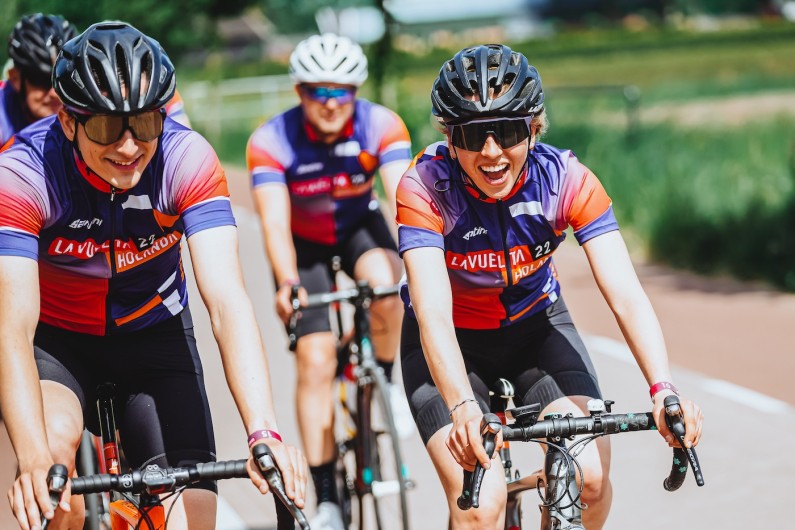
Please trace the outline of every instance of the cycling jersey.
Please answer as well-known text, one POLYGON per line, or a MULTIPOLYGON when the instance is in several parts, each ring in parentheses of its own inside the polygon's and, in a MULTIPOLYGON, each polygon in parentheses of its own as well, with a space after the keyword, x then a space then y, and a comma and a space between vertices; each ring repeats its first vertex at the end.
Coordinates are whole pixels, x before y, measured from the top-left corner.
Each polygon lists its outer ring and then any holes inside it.
MULTIPOLYGON (((401 180, 397 195, 399 247, 401 255, 408 250, 419 247, 437 247, 443 249, 452 289, 454 325, 459 328, 484 329, 503 327, 546 308, 559 298, 560 289, 551 256, 565 237, 564 229, 571 226, 580 245, 598 235, 618 229, 609 197, 595 175, 578 161, 572 152, 539 143, 530 151, 527 164, 510 194, 499 201, 486 197, 465 182, 460 167, 451 157, 446 142, 429 145, 401 180)), ((411 311, 408 289, 404 289, 404 300, 411 311)))
POLYGON ((23 111, 25 105, 20 94, 16 91, 8 80, 0 81, 0 146, 4 144, 17 132, 31 123, 29 118, 23 111))
POLYGON ((345 126, 342 137, 331 145, 320 142, 313 130, 305 120, 300 105, 275 117, 260 127, 252 134, 247 147, 247 161, 254 188, 269 183, 281 183, 288 187, 291 204, 291 227, 293 235, 309 241, 330 246, 345 240, 370 213, 370 203, 373 199, 373 177, 378 167, 396 161, 409 161, 411 157, 408 132, 400 117, 384 107, 358 98, 355 105, 353 118, 345 126))
POLYGON ((167 118, 155 153, 136 186, 128 190, 114 190, 87 167, 64 134, 55 115, 38 122, 19 133, 0 155, 0 255, 22 256, 38 260, 41 290, 41 321, 64 329, 96 335, 143 329, 179 313, 187 304, 187 288, 180 255, 181 238, 205 229, 234 224, 225 175, 212 148, 203 137, 167 118))

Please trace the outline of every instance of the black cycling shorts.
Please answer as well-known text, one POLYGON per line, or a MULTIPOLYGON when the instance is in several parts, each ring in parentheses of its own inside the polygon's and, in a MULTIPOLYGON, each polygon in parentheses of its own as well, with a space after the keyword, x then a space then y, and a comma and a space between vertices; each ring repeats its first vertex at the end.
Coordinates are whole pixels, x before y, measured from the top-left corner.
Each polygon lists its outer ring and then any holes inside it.
MULTIPOLYGON (((186 308, 180 315, 141 331, 102 336, 82 334, 39 323, 34 340, 34 351, 40 379, 58 382, 73 391, 80 402, 86 427, 95 434, 99 434, 96 388, 102 383, 111 382, 115 385, 114 411, 120 444, 128 464, 134 469, 153 463, 161 467, 178 466, 216 460, 213 428, 200 359, 196 345, 190 313, 186 308)), ((188 486, 217 492, 217 486, 212 480, 188 486)))
MULTIPOLYGON (((456 329, 456 336, 462 352, 471 386, 484 413, 489 411, 489 390, 499 378, 508 379, 515 385, 515 406, 540 403, 542 409, 555 400, 566 396, 581 395, 597 398, 601 396, 594 367, 562 299, 558 300, 547 309, 506 327, 486 330, 456 329)), ((451 422, 448 408, 434 383, 423 354, 417 320, 407 313, 403 321, 401 341, 401 360, 404 385, 412 413, 423 441, 427 444, 432 435, 451 422)))
MULTIPOLYGON (((341 270, 353 279, 356 263, 362 255, 373 249, 382 248, 397 252, 396 243, 380 210, 372 210, 349 238, 335 245, 323 245, 298 238, 293 238, 297 259, 297 264, 300 283, 310 294, 330 291, 333 281, 330 265, 332 258, 338 255, 341 259, 341 270)), ((329 310, 326 306, 302 311, 302 315, 297 324, 296 333, 297 338, 313 333, 331 331, 329 310)))

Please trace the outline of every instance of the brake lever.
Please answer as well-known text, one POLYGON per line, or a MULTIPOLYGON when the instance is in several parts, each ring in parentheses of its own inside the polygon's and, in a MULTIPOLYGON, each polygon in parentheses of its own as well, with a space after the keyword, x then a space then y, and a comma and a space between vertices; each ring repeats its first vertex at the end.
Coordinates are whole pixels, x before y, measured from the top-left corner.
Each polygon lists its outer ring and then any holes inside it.
POLYGON ((698 486, 704 486, 704 479, 696 452, 694 447, 689 448, 685 447, 685 426, 682 412, 678 396, 671 395, 664 398, 665 414, 666 423, 670 431, 674 434, 686 457, 694 474, 694 477, 698 486))
POLYGON ((293 311, 289 318, 288 327, 289 350, 295 352, 297 345, 297 338, 296 329, 298 320, 300 317, 300 302, 298 298, 298 293, 301 285, 291 285, 291 303, 293 311))
MULTIPOLYGON (((479 507, 479 494, 481 485, 485 474, 485 470, 479 462, 476 462, 474 471, 470 471, 464 470, 464 482, 462 492, 457 501, 457 506, 462 510, 466 510, 479 507)), ((496 436, 502 428, 502 424, 498 416, 492 413, 488 413, 483 416, 481 423, 481 435, 483 439, 483 445, 489 458, 493 456, 496 445, 496 436)))
POLYGON ((252 449, 252 455, 260 471, 267 482, 272 492, 289 511, 302 530, 309 530, 309 524, 304 513, 294 503, 287 495, 285 489, 281 472, 276 464, 272 453, 269 447, 263 443, 255 445, 252 449))
MULTIPOLYGON (((56 509, 60 501, 68 480, 68 470, 64 465, 58 464, 54 464, 49 470, 47 478, 47 482, 50 500, 53 510, 56 509)), ((46 530, 51 520, 45 520, 42 515, 42 530, 46 530)))

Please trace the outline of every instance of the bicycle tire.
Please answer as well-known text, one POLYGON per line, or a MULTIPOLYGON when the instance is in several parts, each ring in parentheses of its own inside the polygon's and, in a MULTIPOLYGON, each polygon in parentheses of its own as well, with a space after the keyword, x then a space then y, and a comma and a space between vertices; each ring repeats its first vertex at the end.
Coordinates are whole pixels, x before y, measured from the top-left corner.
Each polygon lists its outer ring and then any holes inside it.
MULTIPOLYGON (((381 369, 367 369, 365 376, 369 378, 372 392, 369 404, 371 418, 376 417, 380 418, 380 429, 372 429, 368 440, 361 440, 370 446, 372 481, 369 488, 372 501, 375 525, 378 530, 409 530, 407 493, 408 483, 406 468, 403 462, 399 440, 389 397, 390 388, 381 369)), ((359 522, 359 530, 365 530, 365 521, 363 517, 359 522)))
MULTIPOLYGON (((98 458, 91 434, 87 431, 84 431, 81 438, 81 442, 78 449, 76 465, 79 476, 94 475, 99 473, 98 458)), ((103 504, 102 494, 90 494, 84 496, 85 506, 85 516, 83 530, 106 530, 107 528, 102 522, 103 512, 100 508, 103 504)))

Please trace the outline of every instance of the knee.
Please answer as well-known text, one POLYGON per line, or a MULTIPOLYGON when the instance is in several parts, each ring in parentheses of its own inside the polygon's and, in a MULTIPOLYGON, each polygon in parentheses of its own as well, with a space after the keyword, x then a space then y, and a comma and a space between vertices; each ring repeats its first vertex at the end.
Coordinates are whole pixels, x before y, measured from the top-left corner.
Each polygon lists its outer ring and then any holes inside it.
POLYGON ((611 486, 608 473, 602 469, 597 468, 595 469, 584 469, 584 481, 582 495, 583 501, 587 504, 598 504, 609 500, 611 496, 611 486))
POLYGON ((67 466, 70 472, 74 472, 75 462, 75 456, 77 452, 81 437, 83 425, 68 417, 55 416, 47 418, 47 435, 51 453, 54 460, 67 466))
POLYGON ((336 372, 336 359, 323 351, 317 350, 313 350, 301 355, 299 360, 297 369, 299 386, 306 388, 324 388, 331 384, 336 372))
POLYGON ((452 518, 452 528, 457 529, 477 530, 502 528, 505 506, 497 503, 481 503, 477 509, 472 508, 466 511, 462 511, 454 504, 450 507, 452 518))
POLYGON ((372 312, 385 318, 402 318, 403 301, 397 296, 389 296, 384 298, 380 299, 373 303, 372 308, 372 312))

